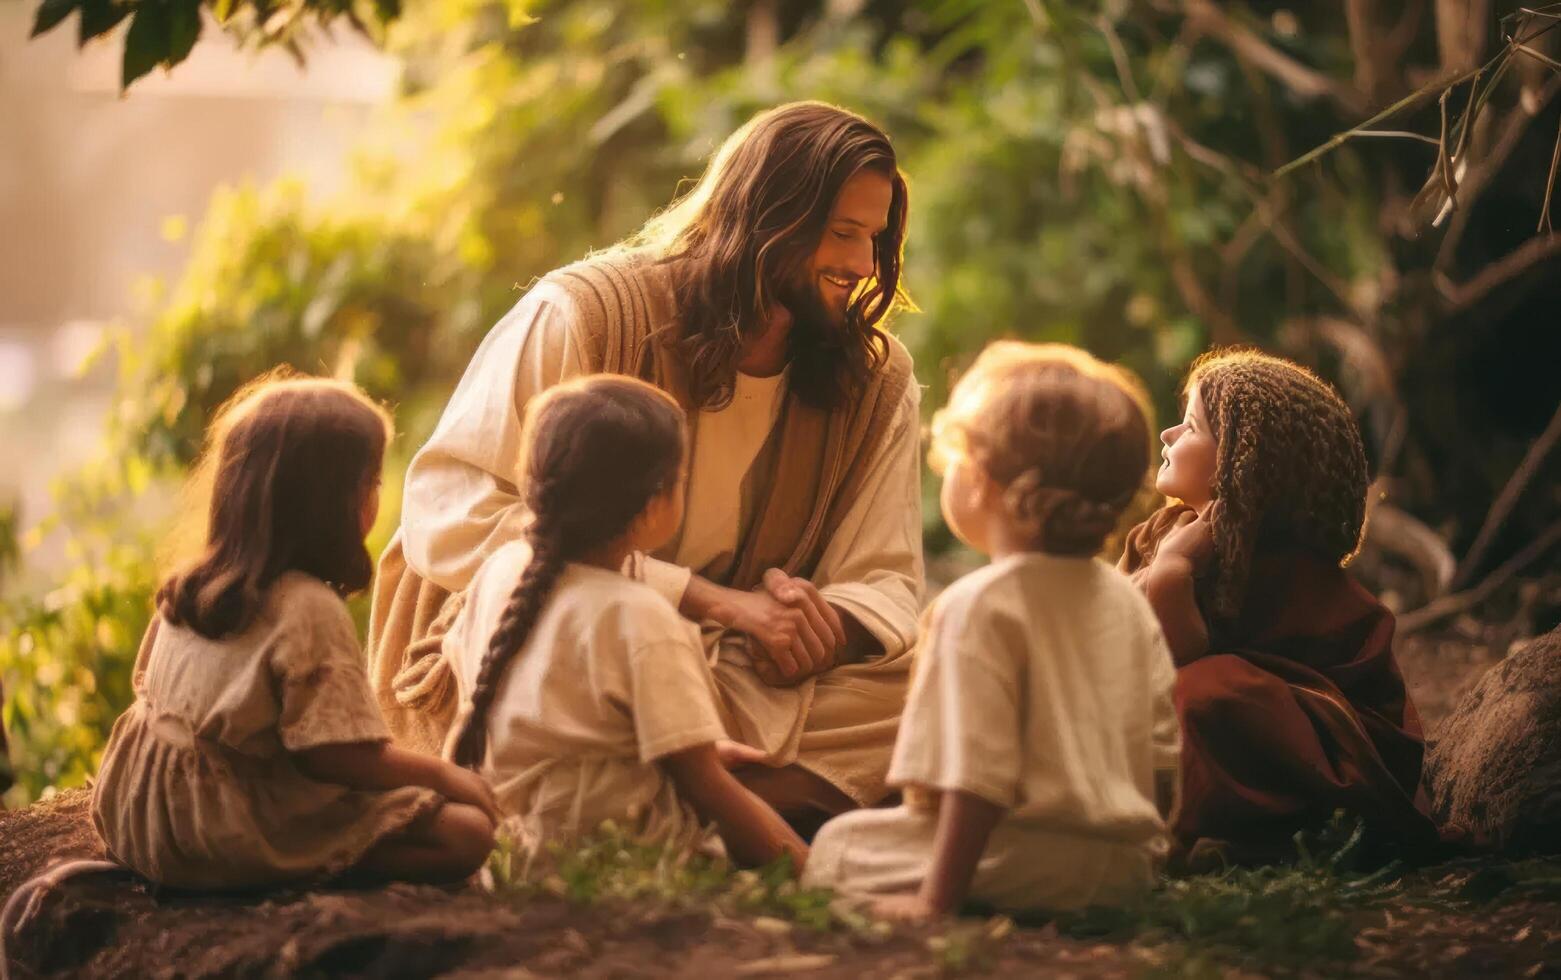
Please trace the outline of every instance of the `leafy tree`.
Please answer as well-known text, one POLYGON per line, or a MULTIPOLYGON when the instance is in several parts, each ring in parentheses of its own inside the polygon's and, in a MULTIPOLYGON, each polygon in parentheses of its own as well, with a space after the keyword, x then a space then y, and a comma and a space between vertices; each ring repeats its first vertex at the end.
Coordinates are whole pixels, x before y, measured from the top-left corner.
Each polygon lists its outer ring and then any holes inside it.
POLYGON ((57 27, 73 13, 78 13, 78 45, 103 36, 128 19, 120 85, 125 88, 157 67, 171 68, 186 59, 202 34, 204 13, 241 41, 259 46, 278 45, 290 51, 298 60, 303 61, 303 40, 309 28, 328 28, 340 18, 361 34, 377 39, 401 13, 401 0, 40 0, 31 35, 35 37, 57 27))

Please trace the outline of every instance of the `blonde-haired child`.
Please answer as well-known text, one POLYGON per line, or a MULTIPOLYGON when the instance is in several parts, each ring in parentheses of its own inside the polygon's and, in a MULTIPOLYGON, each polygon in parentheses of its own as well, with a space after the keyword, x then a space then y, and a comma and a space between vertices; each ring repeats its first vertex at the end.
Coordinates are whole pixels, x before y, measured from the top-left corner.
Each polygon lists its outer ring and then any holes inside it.
POLYGON ((725 763, 757 761, 760 752, 727 743, 698 629, 652 588, 621 573, 631 554, 659 549, 675 534, 683 519, 687 432, 684 412, 668 394, 633 378, 604 373, 553 386, 526 405, 519 467, 530 518, 524 537, 489 556, 465 594, 465 604, 444 638, 438 671, 453 673, 463 711, 446 745, 448 756, 491 777, 527 862, 545 854, 544 845, 578 839, 610 819, 642 841, 677 845, 701 843, 705 827, 714 823, 733 859, 757 865, 787 854, 799 868, 807 847, 775 811, 736 780, 725 763))
POLYGON ((955 912, 967 899, 1010 910, 1058 910, 1121 900, 1150 886, 1157 863, 1167 851, 1163 811, 1169 809, 1179 742, 1172 700, 1173 667, 1152 610, 1127 577, 1094 556, 1143 481, 1148 464, 1149 432, 1135 380, 1073 347, 1003 342, 986 348, 934 421, 934 465, 943 469, 942 509, 957 537, 992 558, 992 564, 957 581, 932 605, 888 779, 904 791, 904 803, 893 809, 855 811, 826 824, 815 841, 804 882, 877 897, 883 914, 921 916, 955 912))
POLYGON ((163 584, 132 675, 137 699, 114 726, 94 788, 91 814, 112 857, 156 882, 185 888, 226 889, 312 881, 351 871, 382 877, 435 881, 464 878, 481 866, 492 846, 497 809, 486 783, 460 767, 393 747, 368 684, 354 626, 342 597, 369 584, 373 566, 362 541, 377 514, 380 467, 391 428, 387 414, 350 384, 314 378, 270 376, 238 393, 217 417, 199 473, 211 478, 205 550, 193 564, 163 584))

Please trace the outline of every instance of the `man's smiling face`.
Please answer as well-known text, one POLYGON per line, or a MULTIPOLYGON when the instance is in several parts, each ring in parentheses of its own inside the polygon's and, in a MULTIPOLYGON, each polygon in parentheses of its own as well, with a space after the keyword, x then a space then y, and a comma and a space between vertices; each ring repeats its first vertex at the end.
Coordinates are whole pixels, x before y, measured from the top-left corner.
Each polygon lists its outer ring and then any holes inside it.
POLYGON ((875 238, 887 229, 893 195, 893 185, 889 175, 864 168, 845 181, 834 203, 821 238, 805 269, 807 284, 798 290, 804 297, 813 292, 821 309, 835 326, 843 324, 852 299, 861 281, 876 273, 875 238))

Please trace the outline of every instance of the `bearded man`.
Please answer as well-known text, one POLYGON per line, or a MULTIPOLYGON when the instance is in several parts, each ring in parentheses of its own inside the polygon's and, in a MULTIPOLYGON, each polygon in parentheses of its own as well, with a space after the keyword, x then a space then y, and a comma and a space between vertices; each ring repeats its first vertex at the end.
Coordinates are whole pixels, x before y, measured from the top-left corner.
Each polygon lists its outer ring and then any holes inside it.
POLYGON ((880 799, 906 686, 923 585, 916 387, 909 354, 879 326, 902 299, 899 280, 908 204, 906 184, 886 134, 854 113, 811 101, 762 112, 725 141, 696 188, 624 244, 547 275, 497 324, 478 348, 436 430, 408 468, 400 530, 381 559, 373 596, 369 665, 386 719, 399 739, 418 749, 438 751, 454 712, 451 680, 433 653, 473 574, 489 554, 520 535, 526 517, 515 481, 523 409, 535 394, 568 378, 599 371, 635 375, 669 392, 686 407, 690 425, 686 518, 677 538, 658 555, 636 555, 626 571, 660 591, 687 617, 702 624, 728 733, 765 756, 737 775, 791 819, 803 823, 880 799))

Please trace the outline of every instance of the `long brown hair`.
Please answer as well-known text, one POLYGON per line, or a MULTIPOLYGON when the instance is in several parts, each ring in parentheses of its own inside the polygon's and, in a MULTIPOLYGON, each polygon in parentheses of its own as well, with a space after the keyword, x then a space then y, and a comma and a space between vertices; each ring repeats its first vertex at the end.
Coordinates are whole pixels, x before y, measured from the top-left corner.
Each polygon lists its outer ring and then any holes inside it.
POLYGON ((909 191, 886 133, 860 116, 823 102, 796 102, 760 113, 726 139, 696 186, 629 240, 628 245, 646 247, 678 262, 677 293, 683 317, 676 345, 686 363, 690 398, 699 408, 721 408, 730 401, 744 342, 763 331, 768 311, 818 248, 835 201, 846 181, 863 169, 883 174, 891 180, 892 194, 887 226, 874 240, 875 272, 860 287, 840 327, 806 323, 789 335, 790 387, 805 403, 832 409, 852 400, 887 355, 887 340, 879 325, 896 306, 909 301, 899 286, 909 191))
POLYGON ((253 621, 271 584, 283 573, 294 569, 317 577, 345 595, 366 587, 374 571, 360 528, 363 503, 376 484, 392 428, 388 414, 348 382, 292 375, 282 370, 256 380, 229 399, 208 431, 206 447, 191 484, 210 496, 202 555, 185 570, 166 579, 156 594, 157 611, 166 620, 213 639, 243 630, 253 621))
POLYGON ((1098 552, 1143 483, 1151 455, 1146 392, 1133 374, 1069 345, 1001 341, 988 345, 951 392, 949 405, 934 415, 932 465, 940 471, 950 455, 965 454, 1003 490, 1003 506, 1014 527, 1032 550, 1067 556, 1087 556, 1098 552))
POLYGON ((486 755, 486 719, 500 680, 510 662, 525 644, 565 564, 621 537, 655 497, 673 489, 680 475, 686 440, 684 412, 669 395, 643 382, 623 376, 595 375, 552 387, 527 404, 521 447, 521 485, 532 520, 525 533, 533 554, 511 594, 490 641, 475 681, 471 707, 454 742, 453 759, 458 764, 478 768, 486 755))
POLYGON ((1368 478, 1364 448, 1357 421, 1336 390, 1307 369, 1283 359, 1249 349, 1223 349, 1203 354, 1191 368, 1184 391, 1198 390, 1217 444, 1213 501, 1207 513, 1216 551, 1213 611, 1224 618, 1236 617, 1243 601, 1254 551, 1261 546, 1295 546, 1343 566, 1357 553, 1364 528, 1368 478))

